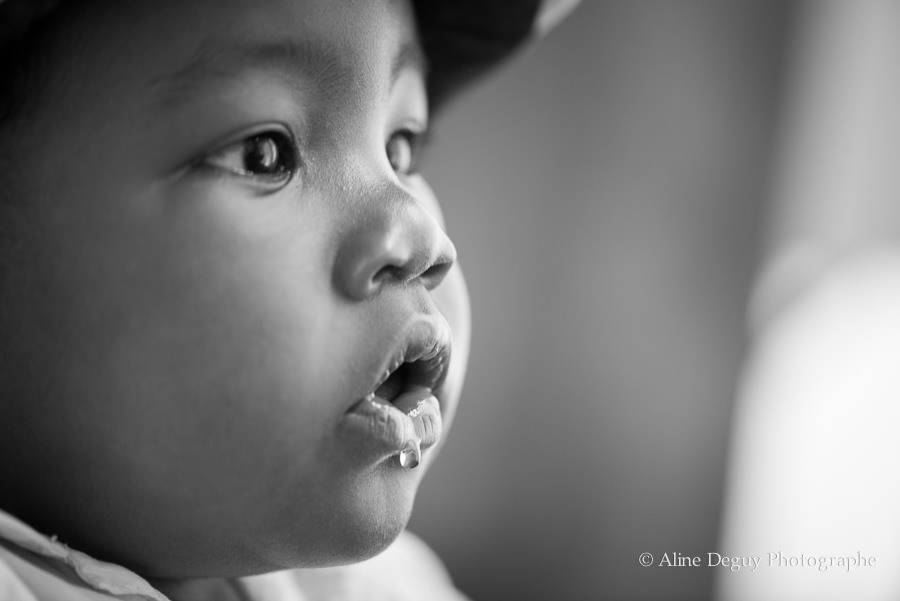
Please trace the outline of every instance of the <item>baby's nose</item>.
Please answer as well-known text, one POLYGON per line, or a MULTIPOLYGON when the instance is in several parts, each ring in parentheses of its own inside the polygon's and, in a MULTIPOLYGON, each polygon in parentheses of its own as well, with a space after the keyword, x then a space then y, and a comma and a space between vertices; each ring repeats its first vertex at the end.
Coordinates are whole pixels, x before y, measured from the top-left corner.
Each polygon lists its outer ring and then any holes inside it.
POLYGON ((456 250, 453 243, 433 216, 414 198, 404 191, 392 187, 382 194, 354 207, 354 226, 348 229, 342 236, 335 266, 335 282, 339 291, 352 300, 363 300, 375 295, 385 286, 418 282, 430 291, 439 285, 456 260, 456 250))

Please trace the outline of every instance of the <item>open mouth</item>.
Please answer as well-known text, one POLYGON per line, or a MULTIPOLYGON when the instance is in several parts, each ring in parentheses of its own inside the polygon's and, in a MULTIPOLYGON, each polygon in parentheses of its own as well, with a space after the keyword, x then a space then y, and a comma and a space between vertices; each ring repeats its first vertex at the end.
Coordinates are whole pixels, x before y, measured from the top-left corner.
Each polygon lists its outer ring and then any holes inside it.
POLYGON ((370 394, 366 398, 374 402, 389 403, 396 406, 402 411, 407 412, 416 408, 409 405, 422 397, 423 393, 433 395, 445 379, 449 358, 449 346, 440 342, 435 342, 430 344, 406 349, 392 361, 390 367, 386 369, 370 394))
POLYGON ((394 464, 406 469, 416 468, 423 452, 438 443, 442 434, 442 409, 440 397, 450 361, 450 342, 452 338, 448 325, 442 320, 422 319, 407 332, 404 342, 382 365, 380 375, 374 379, 368 393, 354 403, 348 410, 344 421, 351 444, 358 448, 366 449, 376 457, 395 458, 394 464))

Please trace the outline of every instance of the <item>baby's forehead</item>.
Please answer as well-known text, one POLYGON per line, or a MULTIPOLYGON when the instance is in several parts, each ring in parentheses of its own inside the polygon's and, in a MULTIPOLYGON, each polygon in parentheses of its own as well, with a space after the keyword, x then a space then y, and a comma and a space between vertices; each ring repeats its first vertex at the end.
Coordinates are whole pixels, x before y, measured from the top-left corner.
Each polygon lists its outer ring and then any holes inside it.
MULTIPOLYGON (((380 31, 385 22, 371 16, 393 11, 408 14, 409 36, 419 40, 428 59, 428 96, 433 105, 506 56, 530 35, 548 13, 557 5, 572 4, 572 0, 342 0, 222 0, 218 2, 203 0, 95 0, 0 0, 0 52, 5 53, 38 22, 52 22, 57 30, 77 29, 82 36, 69 46, 79 50, 85 43, 104 39, 118 31, 148 29, 157 33, 140 51, 151 54, 169 46, 173 30, 180 24, 199 40, 230 24, 232 29, 254 30, 262 36, 277 33, 278 25, 292 27, 295 38, 311 38, 313 29, 320 29, 323 36, 350 49, 361 31, 380 31), (167 15, 176 17, 166 28, 160 24, 167 15), (302 13, 301 22, 289 17, 302 13), (85 24, 84 13, 90 15, 85 24)), ((76 69, 74 61, 68 61, 70 70, 76 69)))
POLYGON ((269 35, 222 35, 217 32, 200 41, 196 47, 188 49, 168 65, 167 71, 152 78, 154 91, 164 103, 176 103, 190 99, 206 88, 214 88, 242 78, 250 85, 258 84, 264 76, 296 89, 302 94, 335 101, 348 91, 359 97, 376 96, 384 93, 403 71, 412 70, 424 79, 427 69, 427 60, 415 36, 405 27, 386 35, 384 26, 373 29, 378 42, 360 43, 361 35, 355 35, 353 43, 314 28, 285 35, 281 31, 269 35))
POLYGON ((63 78, 85 97, 100 95, 136 104, 143 101, 151 109, 222 93, 226 99, 237 94, 251 95, 260 88, 276 86, 293 89, 301 101, 372 102, 385 95, 401 70, 412 70, 424 75, 425 59, 418 42, 415 17, 410 4, 388 0, 337 2, 329 0, 194 0, 189 2, 133 0, 92 4, 62 12, 60 19, 71 16, 62 34, 71 55, 62 57, 63 78))
POLYGON ((148 48, 164 54, 171 48, 171 60, 164 66, 182 79, 192 76, 227 76, 228 72, 247 67, 288 67, 323 81, 372 74, 368 72, 394 69, 397 61, 414 58, 424 65, 418 46, 417 29, 412 5, 408 1, 378 0, 339 2, 327 0, 193 0, 189 2, 167 2, 148 7, 142 18, 109 23, 114 30, 124 27, 139 38, 148 48), (207 10, 198 10, 202 4, 207 10))

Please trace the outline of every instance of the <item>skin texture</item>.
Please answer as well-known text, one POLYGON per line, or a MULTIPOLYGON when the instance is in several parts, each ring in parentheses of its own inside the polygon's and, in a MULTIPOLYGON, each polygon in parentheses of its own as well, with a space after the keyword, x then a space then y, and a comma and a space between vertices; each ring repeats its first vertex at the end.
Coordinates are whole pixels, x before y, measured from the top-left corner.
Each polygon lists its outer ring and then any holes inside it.
POLYGON ((347 409, 371 390, 385 362, 415 322, 448 323, 453 335, 451 367, 439 396, 446 432, 458 399, 468 353, 469 313, 467 293, 433 193, 422 177, 390 163, 408 150, 396 132, 426 127, 428 116, 422 73, 412 59, 390 78, 398 53, 415 58, 415 29, 409 4, 385 0, 200 0, 133 0, 63 8, 60 45, 69 57, 62 74, 50 78, 38 119, 9 133, 15 190, 26 218, 0 316, 4 368, 0 368, 0 481, 20 483, 0 490, 0 506, 72 546, 162 583, 358 561, 383 550, 406 525, 419 481, 437 449, 426 450, 422 467, 401 471, 393 458, 373 455, 340 433, 347 409), (242 170, 241 140, 271 130, 295 142, 299 165, 285 178, 259 178, 242 170))

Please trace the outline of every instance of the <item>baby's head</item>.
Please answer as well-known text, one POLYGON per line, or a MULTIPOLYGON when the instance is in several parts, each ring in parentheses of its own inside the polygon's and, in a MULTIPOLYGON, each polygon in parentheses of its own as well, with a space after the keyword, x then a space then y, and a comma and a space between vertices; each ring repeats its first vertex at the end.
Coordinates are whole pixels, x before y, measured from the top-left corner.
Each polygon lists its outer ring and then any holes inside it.
MULTIPOLYGON (((485 4, 399 0, 65 0, 27 33, 4 48, 0 131, 0 439, 0 507, 81 550, 158 579, 240 575, 290 567, 347 563, 371 556, 389 544, 407 523, 418 484, 455 412, 467 360, 470 322, 467 293, 436 198, 418 170, 418 158, 429 128, 429 108, 483 65, 507 52, 529 29, 537 1, 506 2, 505 24, 490 43, 473 30, 470 47, 451 47, 452 22, 485 4)), ((37 0, 8 0, 5 9, 38 4, 37 0)))

